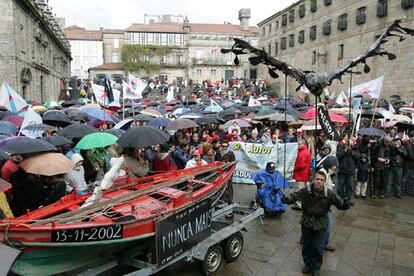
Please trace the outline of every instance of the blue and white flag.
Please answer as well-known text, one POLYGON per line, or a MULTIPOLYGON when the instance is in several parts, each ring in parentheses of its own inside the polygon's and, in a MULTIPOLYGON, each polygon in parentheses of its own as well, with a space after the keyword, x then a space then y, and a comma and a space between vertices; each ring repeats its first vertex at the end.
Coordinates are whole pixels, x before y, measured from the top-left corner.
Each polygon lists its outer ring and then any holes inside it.
POLYGON ((21 129, 21 133, 22 133, 26 136, 32 138, 36 138, 41 137, 43 131, 35 130, 25 130, 24 128, 31 125, 42 124, 43 122, 41 116, 31 108, 29 107, 26 113, 20 129, 21 129))
POLYGON ((0 92, 0 105, 4 106, 6 108, 10 111, 17 113, 27 106, 28 105, 24 99, 14 91, 6 81, 3 81, 0 92))

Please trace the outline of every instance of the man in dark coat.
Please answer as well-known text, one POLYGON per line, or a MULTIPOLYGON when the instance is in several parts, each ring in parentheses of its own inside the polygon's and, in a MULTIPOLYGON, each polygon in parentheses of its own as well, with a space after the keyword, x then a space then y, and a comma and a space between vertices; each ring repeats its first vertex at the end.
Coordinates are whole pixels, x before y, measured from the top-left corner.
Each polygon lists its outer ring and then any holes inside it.
POLYGON ((328 223, 328 215, 331 205, 333 205, 340 210, 347 210, 350 206, 347 200, 344 201, 331 190, 324 185, 327 178, 326 172, 322 171, 316 171, 313 182, 308 184, 304 187, 297 191, 292 193, 287 197, 283 197, 281 201, 287 204, 293 204, 297 201, 301 201, 303 213, 301 219, 303 244, 302 249, 302 255, 305 265, 303 272, 306 273, 311 273, 316 276, 320 274, 320 269, 322 262, 328 223))
POLYGON ((412 133, 409 133, 409 140, 406 141, 403 145, 404 147, 407 151, 407 156, 404 158, 403 169, 402 191, 406 194, 412 196, 414 196, 414 132, 410 132, 412 133))
POLYGON ((359 153, 355 145, 355 141, 351 138, 350 140, 345 143, 339 144, 338 146, 336 155, 338 160, 339 167, 338 176, 338 180, 337 193, 341 198, 351 200, 353 195, 353 185, 356 166, 356 163, 359 157, 359 153))
MULTIPOLYGON (((229 142, 225 139, 221 144, 220 148, 216 154, 216 159, 217 161, 226 162, 231 162, 236 161, 234 152, 229 150, 229 142)), ((225 191, 222 197, 222 199, 230 204, 233 202, 233 189, 232 180, 230 179, 228 183, 225 191)))

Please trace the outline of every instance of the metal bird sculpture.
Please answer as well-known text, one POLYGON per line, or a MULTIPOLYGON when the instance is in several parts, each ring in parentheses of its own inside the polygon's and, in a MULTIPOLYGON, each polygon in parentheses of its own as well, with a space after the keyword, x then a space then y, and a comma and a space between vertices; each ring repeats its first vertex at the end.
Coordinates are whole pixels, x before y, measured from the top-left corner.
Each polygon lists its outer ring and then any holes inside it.
POLYGON ((238 55, 253 54, 249 59, 250 64, 254 65, 263 64, 268 66, 268 72, 272 78, 277 78, 279 77, 276 71, 280 71, 285 74, 295 79, 300 84, 296 90, 298 90, 302 85, 306 85, 307 89, 314 95, 319 97, 322 93, 324 88, 331 85, 332 81, 336 79, 340 80, 345 73, 349 73, 350 69, 361 63, 364 64, 364 73, 370 73, 370 68, 366 63, 368 58, 376 56, 388 56, 388 60, 394 60, 397 56, 381 48, 382 45, 389 41, 387 39, 394 36, 399 38, 400 43, 409 35, 414 36, 414 30, 400 26, 401 19, 397 19, 391 24, 365 52, 354 59, 345 63, 337 69, 327 72, 319 73, 312 71, 308 71, 297 69, 286 63, 272 57, 264 50, 257 49, 244 40, 234 38, 235 42, 231 49, 222 49, 221 53, 225 54, 231 52, 236 55, 234 62, 237 66, 239 63, 238 55))

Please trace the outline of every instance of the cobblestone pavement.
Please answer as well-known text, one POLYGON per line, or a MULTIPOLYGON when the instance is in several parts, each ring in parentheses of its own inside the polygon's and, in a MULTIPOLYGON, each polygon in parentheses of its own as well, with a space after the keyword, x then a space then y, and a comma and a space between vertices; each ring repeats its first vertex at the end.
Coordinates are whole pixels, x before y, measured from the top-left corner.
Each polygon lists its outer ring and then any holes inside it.
MULTIPOLYGON (((335 246, 337 251, 325 253, 321 271, 321 275, 349 276, 354 275, 371 275, 375 276, 398 275, 414 275, 414 197, 405 197, 401 200, 392 197, 385 199, 357 199, 354 206, 349 211, 338 211, 333 206, 334 222, 334 228, 331 237, 331 245, 335 246)), ((284 276, 302 275, 303 263, 299 244, 300 230, 299 220, 302 213, 289 209, 283 215, 274 217, 266 217, 263 224, 258 220, 251 223, 248 228, 248 232, 244 233, 245 245, 241 256, 234 262, 225 265, 220 274, 224 276, 254 275, 267 276, 279 275, 284 276)), ((197 267, 194 263, 181 262, 163 271, 158 275, 199 275, 197 267)), ((248 204, 257 187, 246 185, 235 185, 235 200, 243 204, 248 204)))

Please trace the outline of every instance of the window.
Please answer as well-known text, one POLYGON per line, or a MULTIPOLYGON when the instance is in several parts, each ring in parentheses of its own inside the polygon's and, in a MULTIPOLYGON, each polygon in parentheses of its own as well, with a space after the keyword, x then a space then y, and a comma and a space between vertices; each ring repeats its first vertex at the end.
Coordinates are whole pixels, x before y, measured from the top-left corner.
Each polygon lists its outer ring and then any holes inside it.
POLYGON ((177 64, 181 64, 182 62, 182 54, 181 53, 177 53, 176 58, 176 62, 177 64))
POLYGON ((316 55, 317 55, 316 51, 313 51, 312 54, 312 65, 316 64, 316 55))
POLYGON ((89 59, 91 59, 87 56, 84 56, 83 59, 83 64, 85 67, 89 67, 90 63, 89 65, 89 59))
POLYGON ((317 10, 317 0, 311 0, 310 5, 310 11, 312 12, 316 12, 317 10))
POLYGON ((262 30, 262 36, 265 36, 265 27, 263 27, 262 30))
POLYGON ((201 69, 197 69, 196 73, 197 71, 197 77, 201 77, 202 75, 202 70, 201 69))
POLYGON ((91 65, 94 66, 98 65, 97 58, 98 57, 94 56, 92 58, 91 65))
POLYGON ((116 49, 120 48, 119 47, 119 39, 114 39, 113 43, 113 47, 116 49))
POLYGON ((401 7, 405 9, 408 9, 413 7, 414 5, 414 0, 402 0, 401 3, 401 7))
POLYGON ((118 62, 118 53, 114 52, 113 54, 112 52, 112 62, 115 62, 113 63, 118 62))
POLYGON ((294 34, 290 34, 292 35, 289 35, 289 47, 294 47, 295 38, 294 40, 294 34))
POLYGON ((275 24, 275 29, 276 31, 279 27, 279 21, 276 21, 275 24))
POLYGON ((356 24, 360 25, 365 23, 366 21, 366 7, 362 7, 358 9, 357 8, 356 19, 356 24))
POLYGON ((284 37, 282 38, 281 39, 281 50, 285 50, 286 48, 287 39, 288 38, 284 37))
POLYGON ((80 57, 78 56, 74 56, 74 64, 76 65, 80 65, 80 57))
POLYGON ((80 69, 75 69, 74 73, 75 71, 75 76, 80 76, 81 74, 80 69))
POLYGON ((274 54, 275 55, 279 54, 278 53, 278 46, 279 48, 278 42, 275 42, 275 46, 274 49, 275 47, 274 54))
POLYGON ((309 36, 310 40, 315 40, 316 38, 316 33, 317 29, 316 31, 316 26, 312 26, 310 29, 309 36))
POLYGON ((287 14, 283 14, 285 15, 282 15, 282 26, 286 26, 287 24, 287 14))
POLYGON ((338 30, 346 30, 347 28, 347 14, 343 14, 339 16, 338 21, 338 30))
POLYGON ((269 36, 270 35, 272 31, 272 23, 270 23, 269 26, 268 31, 269 36))
POLYGON ((294 10, 290 10, 289 13, 289 22, 294 22, 295 11, 294 10))
POLYGON ((303 30, 299 31, 298 40, 299 43, 304 43, 305 41, 305 32, 306 31, 303 30))
POLYGON ((160 60, 161 65, 162 64, 166 64, 167 62, 167 56, 165 55, 163 55, 160 60))
POLYGON ((147 43, 145 44, 153 45, 154 43, 154 35, 153 33, 149 33, 145 35, 147 36, 147 43))
POLYGON ((344 44, 340 44, 338 50, 338 59, 340 60, 344 58, 344 44))
POLYGON ((300 18, 304 17, 306 12, 306 8, 305 4, 303 4, 299 6, 299 16, 300 18))
POLYGON ((323 34, 325 35, 329 35, 331 32, 331 20, 327 20, 329 21, 325 21, 323 24, 323 34))
POLYGON ((216 77, 216 69, 211 69, 211 75, 212 77, 216 77))
POLYGON ((377 12, 377 17, 385 17, 387 15, 387 11, 388 7, 387 0, 380 0, 378 1, 377 12))
POLYGON ((332 0, 324 0, 324 5, 327 6, 332 4, 332 0))
POLYGON ((88 53, 89 51, 89 44, 86 42, 84 42, 83 45, 83 49, 84 53, 88 53))
POLYGON ((203 54, 203 50, 196 50, 196 57, 197 59, 201 59, 203 54))
POLYGON ((270 43, 268 46, 268 54, 271 55, 271 52, 272 48, 270 43))

